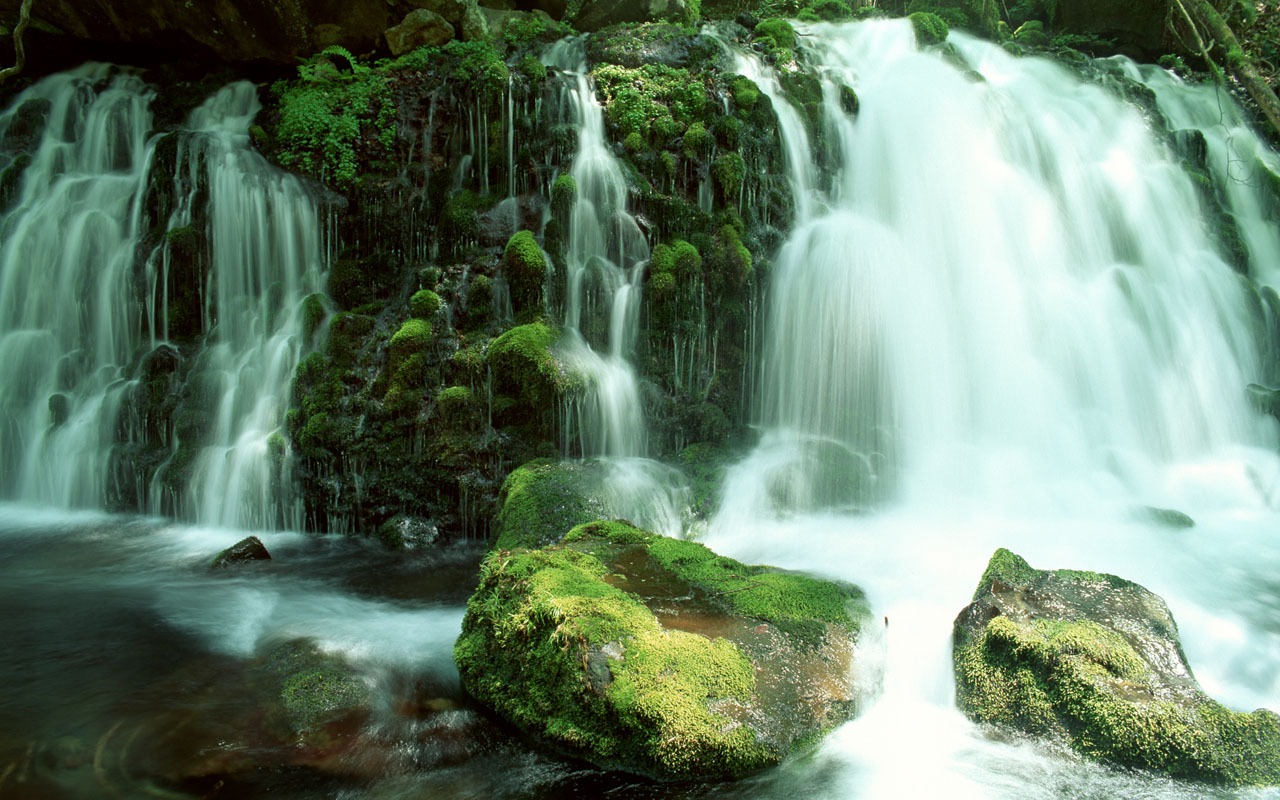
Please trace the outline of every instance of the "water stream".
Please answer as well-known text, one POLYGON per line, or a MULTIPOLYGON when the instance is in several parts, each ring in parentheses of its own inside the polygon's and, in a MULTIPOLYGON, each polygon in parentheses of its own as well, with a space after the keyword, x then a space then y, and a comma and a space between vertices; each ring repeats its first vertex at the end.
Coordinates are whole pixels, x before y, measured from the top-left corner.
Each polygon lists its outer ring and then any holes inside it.
MULTIPOLYGON (((739 61, 777 106, 793 185, 804 190, 792 231, 777 257, 763 330, 758 448, 730 470, 706 543, 724 554, 850 580, 864 587, 883 626, 866 637, 859 669, 884 687, 871 706, 809 753, 737 784, 657 786, 537 754, 462 703, 450 655, 481 552, 467 549, 390 554, 367 542, 282 532, 260 534, 276 558, 232 573, 209 570, 213 554, 282 511, 200 511, 197 525, 68 509, 102 507, 99 464, 112 445, 115 397, 130 387, 129 363, 165 338, 164 328, 124 327, 87 301, 88 274, 136 308, 147 303, 127 274, 139 261, 137 206, 152 152, 147 90, 136 79, 97 68, 40 83, 29 96, 68 109, 37 152, 16 205, 0 219, 0 495, 60 510, 0 503, 0 605, 7 617, 0 679, 0 797, 239 798, 767 798, 1280 798, 1280 790, 1229 791, 1114 770, 969 724, 954 707, 949 634, 995 547, 1010 547, 1038 567, 1109 571, 1148 586, 1171 605, 1190 662, 1206 692, 1234 709, 1280 708, 1280 464, 1276 424, 1249 407, 1245 386, 1266 380, 1250 295, 1232 268, 1205 199, 1154 112, 1118 100, 1105 77, 1143 82, 1171 128, 1203 130, 1207 166, 1239 229, 1250 275, 1269 284, 1280 268, 1275 210, 1262 199, 1260 172, 1280 170, 1224 97, 1124 61, 1101 63, 1094 80, 953 32, 964 67, 915 45, 906 21, 801 27, 825 81, 821 147, 759 61, 739 61), (377 700, 338 742, 292 742, 259 707, 268 653, 298 639, 345 663, 377 700), (1175 508, 1195 518, 1195 528, 1162 528, 1148 507, 1175 508), (856 119, 840 108, 840 84, 861 98, 856 119)), ((232 87, 193 116, 177 180, 204 164, 210 172, 212 247, 246 247, 232 261, 285 270, 265 280, 253 268, 228 300, 209 298, 212 349, 227 343, 215 408, 267 409, 202 450, 195 473, 213 498, 233 495, 239 455, 266 452, 279 385, 252 399, 241 391, 297 358, 296 308, 321 268, 304 195, 244 149, 251 104, 232 87), (258 224, 261 236, 220 239, 258 224)), ((547 57, 567 77, 583 133, 572 169, 580 194, 570 232, 564 350, 598 387, 575 423, 582 454, 649 470, 630 346, 644 252, 607 148, 578 42, 547 57)), ((678 515, 658 476, 620 486, 619 508, 638 503, 653 528, 678 515)))
POLYGON ((615 514, 668 534, 680 532, 683 488, 677 472, 648 458, 648 434, 638 377, 633 362, 640 325, 640 306, 644 273, 649 257, 649 243, 628 208, 629 191, 626 177, 606 138, 604 114, 589 74, 583 38, 570 38, 552 45, 543 60, 569 80, 560 102, 578 131, 578 148, 568 172, 576 184, 576 197, 568 221, 564 265, 566 285, 563 334, 558 347, 562 360, 585 378, 582 394, 568 405, 565 423, 566 453, 605 459, 609 466, 610 503, 615 514))

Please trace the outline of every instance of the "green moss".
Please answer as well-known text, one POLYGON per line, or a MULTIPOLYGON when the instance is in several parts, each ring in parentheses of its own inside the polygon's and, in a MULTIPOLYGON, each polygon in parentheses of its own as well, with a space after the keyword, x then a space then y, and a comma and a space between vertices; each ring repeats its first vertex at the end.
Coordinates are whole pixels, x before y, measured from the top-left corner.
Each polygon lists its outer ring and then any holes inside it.
POLYGON ((478 274, 471 277, 468 287, 467 296, 467 318, 469 327, 474 328, 482 326, 487 323, 492 315, 493 304, 492 281, 487 275, 478 274))
POLYGON ((389 366, 392 371, 412 355, 420 353, 428 347, 431 341, 432 331, 430 323, 425 320, 417 318, 412 318, 403 323, 391 338, 389 346, 389 366))
POLYGON ((495 546, 504 549, 519 547, 537 547, 558 541, 574 526, 599 518, 606 513, 602 498, 605 477, 598 464, 591 462, 565 462, 533 461, 508 474, 499 496, 500 508, 495 529, 497 536, 495 546))
POLYGON ((552 185, 551 194, 552 207, 557 214, 567 218, 577 200, 578 187, 575 178, 570 174, 566 172, 558 175, 552 185))
POLYGON ((302 308, 302 318, 304 337, 308 340, 312 339, 328 317, 329 312, 325 295, 314 293, 304 298, 302 308))
POLYGON ((727 204, 735 205, 741 192, 746 172, 746 164, 742 156, 736 152, 728 152, 717 158, 712 168, 712 173, 718 185, 727 204))
POLYGON ((716 702, 747 703, 756 683, 751 663, 732 643, 677 631, 664 631, 650 611, 632 596, 604 582, 605 567, 593 557, 572 549, 551 548, 537 551, 495 551, 482 564, 480 587, 470 600, 454 653, 463 684, 469 693, 534 736, 600 764, 616 764, 668 779, 742 774, 777 760, 769 750, 755 741, 750 729, 710 710, 716 702))
POLYGON ((694 121, 685 132, 682 144, 682 151, 686 158, 697 161, 705 160, 710 154, 714 146, 714 138, 701 121, 694 121))
POLYGON ((810 6, 810 10, 817 19, 827 21, 840 21, 849 19, 853 17, 853 10, 846 0, 818 0, 810 6))
POLYGON ((954 652, 963 710, 973 719, 1015 727, 1035 733, 1056 732, 1064 734, 1076 750, 1089 757, 1128 766, 1159 771, 1175 777, 1236 785, 1280 783, 1280 718, 1269 712, 1237 713, 1209 700, 1187 704, 1159 699, 1131 702, 1125 696, 1151 697, 1144 681, 1148 673, 1146 664, 1121 635, 1090 621, 1036 621, 1028 627, 999 615, 990 621, 975 642, 954 652))
POLYGON ((1000 548, 995 551, 979 582, 978 588, 974 595, 974 600, 991 592, 993 584, 998 583, 1011 588, 1021 588, 1029 585, 1042 572, 1033 568, 1021 557, 1004 548, 1000 548))
POLYGON ((503 266, 511 293, 513 304, 517 312, 537 309, 541 304, 542 289, 546 274, 546 259, 532 231, 524 230, 516 233, 509 239, 503 254, 503 266))
POLYGON ((423 289, 416 292, 410 299, 410 306, 411 314, 416 318, 427 320, 433 319, 442 306, 442 301, 438 294, 429 289, 423 289))
POLYGON ((472 390, 465 386, 449 386, 439 391, 436 396, 435 403, 437 410, 443 418, 456 422, 464 420, 473 408, 474 398, 472 390))
POLYGON ((546 68, 539 59, 532 55, 528 55, 521 60, 519 67, 520 73, 524 75, 529 82, 536 84, 540 84, 546 81, 548 73, 546 68))
POLYGON ((948 23, 936 13, 928 12, 915 12, 908 17, 912 23, 917 42, 922 47, 940 44, 945 41, 949 33, 948 23))
POLYGON ((537 412, 553 409, 557 399, 578 386, 578 377, 566 370, 553 354, 552 347, 558 336, 558 332, 542 320, 510 329, 491 343, 487 356, 498 391, 520 399, 530 409, 537 412))
POLYGON ((738 75, 729 78, 730 89, 735 105, 740 112, 747 114, 754 110, 762 95, 757 85, 750 79, 744 76, 738 75))
POLYGON ((797 40, 795 31, 790 22, 782 18, 769 18, 761 21, 755 26, 754 33, 756 37, 770 37, 776 44, 780 48, 791 50, 795 48, 797 40))
POLYGON ((707 92, 703 79, 688 70, 657 64, 645 64, 635 69, 612 64, 605 64, 595 68, 592 73, 606 110, 606 119, 617 137, 624 140, 634 133, 642 140, 663 146, 684 131, 694 121, 702 117, 708 107, 707 92))
POLYGON ((327 666, 300 672, 290 676, 282 686, 280 697, 291 724, 295 730, 306 732, 330 720, 336 715, 367 702, 369 698, 369 692, 351 672, 334 666, 327 666))

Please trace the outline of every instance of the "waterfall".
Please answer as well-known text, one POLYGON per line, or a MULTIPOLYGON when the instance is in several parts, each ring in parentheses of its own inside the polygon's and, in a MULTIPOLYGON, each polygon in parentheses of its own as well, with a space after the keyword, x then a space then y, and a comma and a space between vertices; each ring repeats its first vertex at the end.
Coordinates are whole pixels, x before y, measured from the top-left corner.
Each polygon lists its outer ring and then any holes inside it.
POLYGON ((545 64, 557 68, 569 81, 560 102, 578 129, 578 146, 569 171, 577 190, 567 227, 563 269, 566 275, 564 327, 558 353, 570 367, 584 377, 583 395, 571 402, 565 423, 566 451, 576 450, 586 457, 601 457, 610 461, 610 504, 616 515, 628 517, 665 533, 680 531, 679 509, 684 503, 672 496, 682 494, 676 471, 647 459, 648 439, 639 383, 632 361, 639 332, 642 286, 649 255, 648 242, 628 208, 628 186, 621 164, 611 151, 605 135, 604 115, 587 70, 583 37, 559 41, 544 55, 545 64))
POLYGON ((223 89, 192 114, 180 154, 175 189, 181 199, 170 223, 171 230, 192 224, 193 206, 201 192, 208 192, 206 232, 209 243, 212 288, 205 300, 206 339, 193 373, 200 384, 210 421, 186 491, 192 517, 206 524, 255 529, 280 527, 302 529, 302 507, 290 490, 281 429, 294 371, 304 347, 303 299, 322 289, 321 229, 314 202, 297 179, 274 168, 249 147, 248 128, 259 107, 255 86, 245 81, 223 89))
POLYGON ((179 514, 213 524, 246 527, 297 526, 302 522, 289 493, 283 439, 269 442, 279 428, 302 341, 301 300, 321 286, 320 228, 313 202, 298 182, 271 167, 249 147, 248 127, 258 108, 255 87, 245 82, 224 89, 196 111, 176 138, 176 171, 170 182, 158 173, 157 148, 166 135, 152 135, 151 90, 136 76, 102 64, 46 78, 22 93, 0 119, 7 183, 19 176, 0 220, 0 497, 63 507, 120 508, 179 514), (117 464, 116 454, 124 447, 170 448, 148 490, 143 468, 117 464), (139 418, 139 396, 145 393, 172 394, 176 423, 139 418), (178 361, 190 362, 187 386, 142 380, 158 359, 175 375, 178 361), (193 352, 169 329, 179 306, 185 308, 182 326, 204 346, 193 352), (185 259, 208 262, 176 273, 183 246, 185 259), (153 207, 173 209, 167 221, 154 219, 153 207))
POLYGON ((142 310, 145 283, 135 278, 142 224, 141 203, 155 142, 149 140, 151 91, 134 75, 116 74, 107 66, 92 65, 44 80, 23 92, 0 120, 10 170, 22 170, 13 199, 0 218, 0 467, 0 496, 67 507, 103 507, 116 422, 133 386, 125 368, 150 338, 142 310))
MULTIPOLYGON (((1140 111, 1053 62, 1013 57, 990 44, 957 33, 951 43, 980 79, 916 45, 909 23, 891 22, 806 28, 811 56, 824 67, 824 138, 839 167, 827 171, 819 202, 799 204, 795 228, 778 256, 766 326, 760 418, 766 432, 754 469, 739 472, 746 514, 979 497, 989 502, 1077 502, 1073 489, 1118 494, 1140 487, 1155 502, 1178 502, 1160 482, 1162 470, 1233 447, 1272 447, 1275 427, 1248 408, 1244 389, 1260 371, 1245 292, 1214 237, 1195 183, 1140 111), (855 88, 862 102, 856 120, 841 108, 839 85, 855 88)), ((1275 226, 1240 204, 1236 215, 1255 238, 1275 237, 1275 226)), ((1277 268, 1274 246, 1259 242, 1255 275, 1277 268)), ((818 170, 803 161, 791 164, 793 186, 810 186, 818 170)), ((779 112, 784 139, 809 135, 784 112, 779 112)), ((787 106, 766 75, 760 85, 782 109, 787 106)), ((816 148, 786 141, 792 160, 816 148)))
MULTIPOLYGON (((1277 269, 1275 198, 1266 176, 1278 174, 1276 156, 1249 131, 1229 99, 1124 59, 1090 64, 1091 80, 1046 59, 1013 57, 997 45, 952 32, 947 53, 918 47, 908 20, 797 25, 811 62, 822 64, 823 123, 811 130, 778 115, 793 185, 812 189, 776 259, 763 327, 762 385, 755 413, 763 435, 754 452, 731 468, 705 542, 720 553, 854 581, 864 587, 884 628, 866 632, 857 657, 864 680, 882 688, 863 714, 824 743, 817 760, 835 775, 840 796, 1181 796, 1176 792, 1089 773, 1026 746, 995 741, 956 711, 950 653, 951 627, 996 547, 1011 547, 1037 566, 1093 569, 1121 575, 1160 592, 1173 609, 1190 662, 1206 691, 1237 710, 1273 705, 1280 690, 1280 631, 1274 626, 1275 486, 1280 474, 1275 421, 1250 408, 1245 388, 1263 373, 1255 290, 1232 267, 1268 283, 1277 269), (1141 514, 1144 506, 1176 507, 1196 519, 1195 535, 1176 538, 1141 514), (1218 227, 1227 213, 1247 253, 1241 266, 1218 227), (1152 100, 1140 108, 1104 87, 1119 81, 1152 100), (841 107, 842 86, 859 95, 856 117, 841 107), (1185 144, 1203 139, 1200 165, 1185 144)), ((738 64, 783 109, 788 101, 749 53, 738 64)))

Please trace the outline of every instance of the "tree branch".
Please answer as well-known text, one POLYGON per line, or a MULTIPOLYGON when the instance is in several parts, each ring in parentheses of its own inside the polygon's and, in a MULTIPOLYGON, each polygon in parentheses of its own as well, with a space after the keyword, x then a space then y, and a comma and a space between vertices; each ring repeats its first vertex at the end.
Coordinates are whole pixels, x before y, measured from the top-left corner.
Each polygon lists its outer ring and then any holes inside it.
POLYGON ((15 58, 15 62, 13 66, 0 70, 0 83, 22 72, 25 66, 25 49, 23 37, 30 22, 30 14, 33 0, 22 0, 19 15, 19 19, 13 31, 13 39, 15 58))
POLYGON ((1216 9, 1206 0, 1191 0, 1194 15, 1213 37, 1221 43, 1226 52, 1226 68, 1244 87, 1259 108, 1274 137, 1280 140, 1280 100, 1265 79, 1258 71, 1253 61, 1243 50, 1234 33, 1216 9))

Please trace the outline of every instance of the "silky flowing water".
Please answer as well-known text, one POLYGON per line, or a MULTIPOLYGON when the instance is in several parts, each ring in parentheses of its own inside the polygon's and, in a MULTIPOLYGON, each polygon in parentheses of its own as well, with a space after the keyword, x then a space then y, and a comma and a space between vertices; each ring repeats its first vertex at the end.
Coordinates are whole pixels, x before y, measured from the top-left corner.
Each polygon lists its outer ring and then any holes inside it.
MULTIPOLYGON (((1279 798, 1280 790, 1220 790, 1092 765, 1068 753, 974 727, 954 707, 949 631, 996 547, 1009 547, 1038 567, 1108 571, 1145 585, 1170 603, 1195 675, 1209 694, 1235 709, 1280 708, 1280 465, 1276 424, 1249 407, 1245 386, 1268 381, 1257 302, 1233 271, 1213 216, 1164 128, 1203 130, 1207 171, 1235 219, 1251 276, 1267 285, 1280 268, 1275 210, 1259 189, 1280 161, 1253 137, 1226 96, 1120 60, 1089 65, 1089 80, 1042 59, 1014 58, 995 46, 952 33, 953 56, 917 49, 907 22, 803 27, 803 42, 825 67, 822 136, 788 110, 778 113, 793 185, 803 192, 790 235, 774 260, 756 408, 760 445, 726 474, 721 509, 703 539, 723 554, 853 581, 866 589, 878 622, 863 641, 858 678, 880 688, 859 717, 782 767, 731 785, 656 786, 537 754, 463 703, 450 657, 480 551, 466 548, 392 555, 362 541, 281 532, 260 534, 276 558, 232 572, 211 572, 209 559, 245 531, 64 509, 95 504, 93 494, 17 492, 13 444, 4 438, 4 494, 46 506, 0 505, 0 598, 6 638, 0 661, 0 797, 318 797, 363 798, 602 796, 644 798, 1279 798), (348 662, 380 699, 343 747, 320 752, 254 740, 253 664, 272 643, 305 638, 348 662), (1152 89, 1143 106, 1119 101, 1113 88, 1129 81, 1152 89), (1162 526, 1151 508, 1175 508, 1196 520, 1191 529, 1162 526), (841 83, 860 96, 856 118, 841 108, 841 83)), ((48 388, 33 368, 27 383, 5 381, 3 434, 26 442, 50 423, 12 415, 48 388)), ((63 323, 55 317, 0 329, 5 348, 25 347, 63 323)), ((132 197, 146 142, 114 155, 119 195, 132 197)), ((582 350, 629 370, 618 338, 593 338, 581 315, 582 350)), ((129 202, 102 190, 120 209, 98 228, 102 242, 130 242, 129 202)), ((744 55, 737 70, 753 76, 777 106, 787 102, 765 65, 744 55)), ((73 398, 107 397, 117 375, 102 369, 73 398)), ((644 449, 599 444, 589 454, 642 456, 644 449)), ((582 264, 598 271, 631 262, 605 253, 582 264)), ((101 363, 125 365, 136 339, 101 363)), ((6 283, 2 321, 18 313, 6 283)), ((596 296, 615 301, 626 276, 596 296)))

